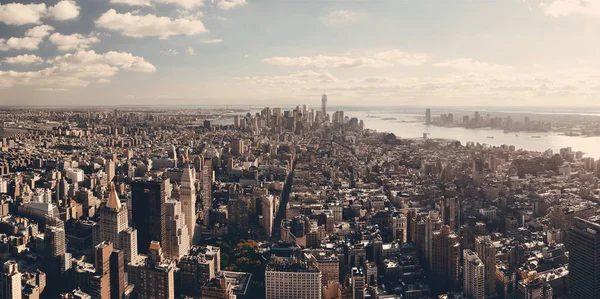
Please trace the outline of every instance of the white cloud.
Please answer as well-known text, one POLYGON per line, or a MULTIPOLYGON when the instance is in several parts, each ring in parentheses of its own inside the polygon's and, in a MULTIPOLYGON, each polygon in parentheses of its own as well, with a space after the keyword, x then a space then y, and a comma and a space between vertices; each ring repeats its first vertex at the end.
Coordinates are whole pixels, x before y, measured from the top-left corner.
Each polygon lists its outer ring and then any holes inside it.
POLYGON ((344 24, 351 23, 357 21, 358 17, 358 14, 354 12, 346 10, 337 10, 339 11, 334 11, 329 14, 326 16, 321 18, 324 23, 332 25, 344 24))
POLYGON ((209 40, 203 40, 202 43, 207 44, 214 44, 223 42, 223 40, 221 39, 213 39, 209 40))
POLYGON ((600 17, 600 2, 596 0, 555 0, 548 3, 540 2, 540 7, 543 11, 545 15, 554 17, 558 17, 567 16, 572 14, 576 14, 593 17, 600 17))
POLYGON ((426 62, 427 58, 426 54, 416 54, 404 52, 397 50, 390 50, 381 52, 367 53, 363 56, 356 57, 348 54, 340 56, 330 56, 326 55, 291 57, 274 57, 263 59, 263 62, 274 65, 294 67, 329 68, 343 68, 366 67, 388 67, 396 65, 407 65, 409 66, 420 65, 426 62))
POLYGON ((109 3, 117 4, 121 4, 133 6, 151 6, 154 4, 171 4, 183 7, 188 9, 200 7, 204 5, 204 0, 110 0, 109 3))
POLYGON ((27 72, 5 71, 0 71, 0 87, 10 87, 16 85, 34 86, 40 88, 62 89, 76 87, 83 87, 93 83, 105 83, 112 77, 121 71, 142 72, 150 73, 156 71, 155 67, 144 59, 125 52, 108 52, 103 54, 99 54, 93 51, 87 51, 83 50, 75 53, 70 53, 52 58, 46 61, 52 65, 42 70, 27 72))
POLYGON ((179 53, 179 51, 175 49, 168 49, 170 50, 162 51, 161 52, 162 54, 169 55, 178 55, 179 53))
POLYGON ((302 70, 285 75, 277 76, 255 76, 233 77, 234 80, 242 82, 244 81, 251 84, 257 84, 270 86, 280 88, 285 88, 284 86, 314 84, 326 84, 335 82, 339 80, 328 71, 324 71, 302 70))
POLYGON ((48 8, 48 14, 55 19, 60 21, 73 19, 78 17, 80 9, 74 1, 67 0, 63 0, 58 3, 54 6, 48 8))
POLYGON ((61 21, 75 18, 79 16, 79 11, 80 9, 74 1, 68 0, 62 0, 54 6, 48 7, 44 3, 38 4, 26 4, 16 3, 0 4, 0 22, 10 25, 16 25, 37 24, 41 23, 41 18, 50 18, 61 21))
POLYGON ((5 5, 0 4, 0 22, 10 25, 15 25, 36 24, 40 23, 42 15, 46 13, 47 9, 45 4, 29 4, 13 3, 3 4, 5 5))
POLYGON ((54 27, 47 25, 41 25, 32 28, 27 31, 25 35, 29 37, 43 38, 44 37, 48 36, 51 31, 54 31, 54 27))
POLYGON ((92 35, 87 37, 77 33, 69 35, 65 35, 58 33, 54 33, 49 37, 49 41, 53 44, 57 46, 59 50, 64 51, 74 50, 81 49, 85 49, 89 48, 91 43, 97 43, 100 41, 97 37, 92 35))
POLYGON ((43 62, 43 59, 35 55, 26 54, 24 55, 20 55, 13 57, 8 57, 3 60, 4 63, 11 64, 20 64, 25 65, 34 64, 38 64, 43 62))
POLYGON ((114 4, 123 4, 133 6, 151 6, 151 2, 148 0, 110 0, 109 3, 114 4))
POLYGON ((457 59, 451 60, 434 64, 432 66, 439 67, 445 67, 464 71, 481 72, 497 72, 507 70, 511 68, 510 66, 506 66, 492 63, 482 62, 477 61, 470 58, 459 58, 457 59))
POLYGON ((177 19, 172 19, 165 17, 159 17, 151 14, 145 15, 134 15, 130 13, 121 14, 116 12, 114 9, 110 9, 95 21, 97 27, 120 32, 125 36, 134 37, 138 37, 157 36, 164 39, 174 35, 194 35, 206 32, 208 31, 200 20, 177 19))
POLYGON ((247 4, 246 0, 219 0, 217 4, 219 8, 226 10, 232 9, 238 7, 243 6, 247 4))
POLYGON ((170 4, 174 4, 189 9, 203 6, 204 5, 203 0, 154 0, 155 3, 170 4))
POLYGON ((185 51, 190 55, 195 55, 195 51, 192 47, 187 47, 189 48, 185 51))
POLYGON ((39 46, 43 40, 49 33, 49 32, 54 30, 54 28, 48 25, 41 25, 30 29, 25 33, 25 37, 20 38, 12 37, 7 40, 0 38, 0 51, 17 50, 37 50, 39 46))

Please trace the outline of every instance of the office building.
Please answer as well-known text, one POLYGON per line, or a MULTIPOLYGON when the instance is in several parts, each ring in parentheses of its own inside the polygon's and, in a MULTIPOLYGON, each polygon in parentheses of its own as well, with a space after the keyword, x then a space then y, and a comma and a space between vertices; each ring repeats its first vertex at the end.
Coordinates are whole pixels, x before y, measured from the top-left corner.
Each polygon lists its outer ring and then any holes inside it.
POLYGON ((220 270, 220 248, 212 246, 195 246, 190 249, 189 253, 181 258, 179 262, 180 273, 181 291, 184 294, 191 296, 195 296, 199 295, 198 285, 202 285, 206 282, 216 277, 220 270))
POLYGON ((490 296, 496 293, 496 250, 491 240, 490 236, 477 236, 475 239, 475 250, 478 256, 485 266, 485 291, 487 296, 490 296))
POLYGON ((108 200, 100 210, 100 235, 101 241, 108 241, 118 248, 122 248, 122 245, 120 241, 119 234, 123 231, 128 228, 128 213, 126 205, 122 204, 117 194, 116 189, 113 184, 108 200))
POLYGON ((0 273, 0 298, 15 299, 21 299, 22 295, 21 278, 21 274, 18 269, 18 263, 14 260, 8 260, 3 263, 2 273, 0 273))
POLYGON ((163 243, 165 257, 172 260, 177 261, 183 256, 188 253, 190 241, 189 240, 188 231, 185 219, 185 215, 181 213, 181 202, 172 199, 167 201, 165 205, 165 238, 163 243))
POLYGON ((262 216, 262 220, 261 224, 265 231, 266 235, 270 237, 272 235, 274 220, 274 201, 273 196, 263 196, 261 198, 262 216))
POLYGON ((113 180, 115 176, 115 161, 111 159, 112 160, 108 160, 105 165, 105 172, 107 176, 107 184, 110 184, 113 180))
POLYGON ((134 285, 134 294, 139 299, 153 299, 158 298, 171 299, 175 299, 175 285, 174 274, 176 266, 174 261, 164 258, 160 243, 155 241, 151 241, 148 251, 148 255, 133 263, 128 264, 128 272, 129 282, 134 285))
POLYGON ((321 278, 321 272, 313 261, 304 257, 279 257, 274 255, 267 266, 266 271, 265 283, 266 289, 266 299, 285 299, 292 298, 315 299, 321 299, 322 295, 321 278))
POLYGON ((90 279, 90 295, 94 298, 103 299, 107 299, 111 298, 111 275, 110 266, 111 262, 110 259, 113 252, 113 244, 107 241, 105 241, 95 246, 95 272, 90 279))
POLYGON ((574 225, 569 232, 570 241, 569 264, 569 298, 575 299, 594 298, 600 293, 600 262, 600 251, 597 249, 600 248, 600 217, 593 217, 589 219, 583 219, 576 216, 574 225))
POLYGON ((432 255, 431 266, 434 279, 436 279, 435 283, 443 290, 455 290, 459 288, 460 274, 460 245, 458 236, 450 230, 449 226, 444 225, 438 230, 433 232, 431 241, 432 251, 432 255))
POLYGON ((196 222, 196 199, 195 176, 195 172, 193 168, 188 167, 184 167, 183 172, 180 189, 179 190, 179 197, 181 204, 182 212, 185 218, 185 223, 187 228, 190 245, 191 246, 193 241, 196 222))
POLYGON ((164 208, 167 198, 167 191, 169 187, 169 180, 163 180, 158 179, 154 180, 139 180, 135 181, 131 184, 132 194, 132 225, 137 231, 137 242, 138 251, 142 253, 146 252, 151 241, 155 241, 160 242, 164 240, 166 232, 164 222, 165 208, 164 208))
POLYGON ((125 264, 136 261, 138 257, 138 251, 137 230, 132 228, 133 227, 128 227, 123 231, 119 234, 120 246, 123 251, 124 259, 125 264))
POLYGON ((428 108, 427 107, 425 114, 425 124, 429 125, 430 123, 431 125, 431 110, 428 108))
POLYGON ((209 225, 210 223, 209 215, 212 210, 212 187, 214 175, 213 174, 212 159, 208 158, 205 158, 204 163, 202 170, 202 199, 203 221, 203 225, 209 225))
POLYGON ((485 280, 484 275, 485 271, 485 267, 483 263, 478 256, 478 255, 469 249, 465 249, 463 252, 463 291, 468 298, 475 299, 486 299, 485 292, 485 280))
POLYGON ((227 282, 226 277, 222 274, 218 277, 212 279, 208 281, 201 287, 202 299, 236 299, 237 296, 233 293, 233 288, 231 284, 227 282))
POLYGON ((124 298, 126 290, 125 269, 124 255, 124 251, 119 249, 114 249, 110 257, 110 290, 111 298, 124 298))
POLYGON ((322 121, 327 119, 327 95, 325 94, 322 95, 321 104, 321 117, 323 118, 322 121))

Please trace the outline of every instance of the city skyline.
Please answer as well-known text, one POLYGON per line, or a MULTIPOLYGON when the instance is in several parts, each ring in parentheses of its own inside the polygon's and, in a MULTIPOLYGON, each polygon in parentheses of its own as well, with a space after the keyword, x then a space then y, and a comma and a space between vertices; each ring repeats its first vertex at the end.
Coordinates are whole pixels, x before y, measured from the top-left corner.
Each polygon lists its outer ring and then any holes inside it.
POLYGON ((3 1, 0 5, 0 89, 3 95, 0 104, 10 106, 179 105, 211 105, 217 102, 226 105, 291 105, 298 102, 310 103, 316 107, 323 88, 330 99, 330 106, 358 105, 403 106, 496 106, 500 103, 507 106, 594 106, 600 91, 600 58, 596 50, 600 44, 597 36, 600 6, 593 2, 566 0, 543 1, 451 2, 382 1, 374 5, 367 1, 286 2, 241 0, 138 0, 56 1, 3 1))

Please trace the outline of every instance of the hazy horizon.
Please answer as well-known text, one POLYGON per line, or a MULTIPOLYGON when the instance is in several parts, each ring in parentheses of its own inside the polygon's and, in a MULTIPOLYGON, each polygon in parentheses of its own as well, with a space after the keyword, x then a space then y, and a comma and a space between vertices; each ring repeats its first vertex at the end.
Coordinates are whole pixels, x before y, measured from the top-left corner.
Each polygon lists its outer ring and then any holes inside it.
POLYGON ((0 106, 113 106, 117 105, 138 106, 252 105, 263 106, 306 104, 317 106, 321 93, 327 92, 331 106, 447 106, 482 107, 486 106, 565 107, 596 107, 600 94, 600 2, 572 0, 443 1, 335 1, 219 0, 50 0, 0 1, 0 106))

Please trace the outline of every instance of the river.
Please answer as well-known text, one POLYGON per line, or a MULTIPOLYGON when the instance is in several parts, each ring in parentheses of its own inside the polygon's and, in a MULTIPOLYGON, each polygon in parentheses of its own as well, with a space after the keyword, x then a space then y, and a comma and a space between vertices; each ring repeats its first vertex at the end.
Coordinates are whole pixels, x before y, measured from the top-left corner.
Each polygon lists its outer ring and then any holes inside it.
POLYGON ((518 149, 541 151, 552 149, 556 154, 561 148, 570 147, 575 151, 582 151, 588 157, 600 158, 600 137, 586 137, 566 136, 551 132, 547 133, 513 132, 505 134, 503 130, 487 129, 469 129, 461 127, 446 127, 430 125, 425 125, 422 120, 424 114, 394 113, 382 111, 347 111, 345 115, 358 118, 363 120, 366 128, 384 132, 390 132, 401 138, 423 138, 423 133, 427 133, 429 138, 439 138, 459 140, 463 144, 470 141, 497 146, 504 145, 513 145, 518 149))

